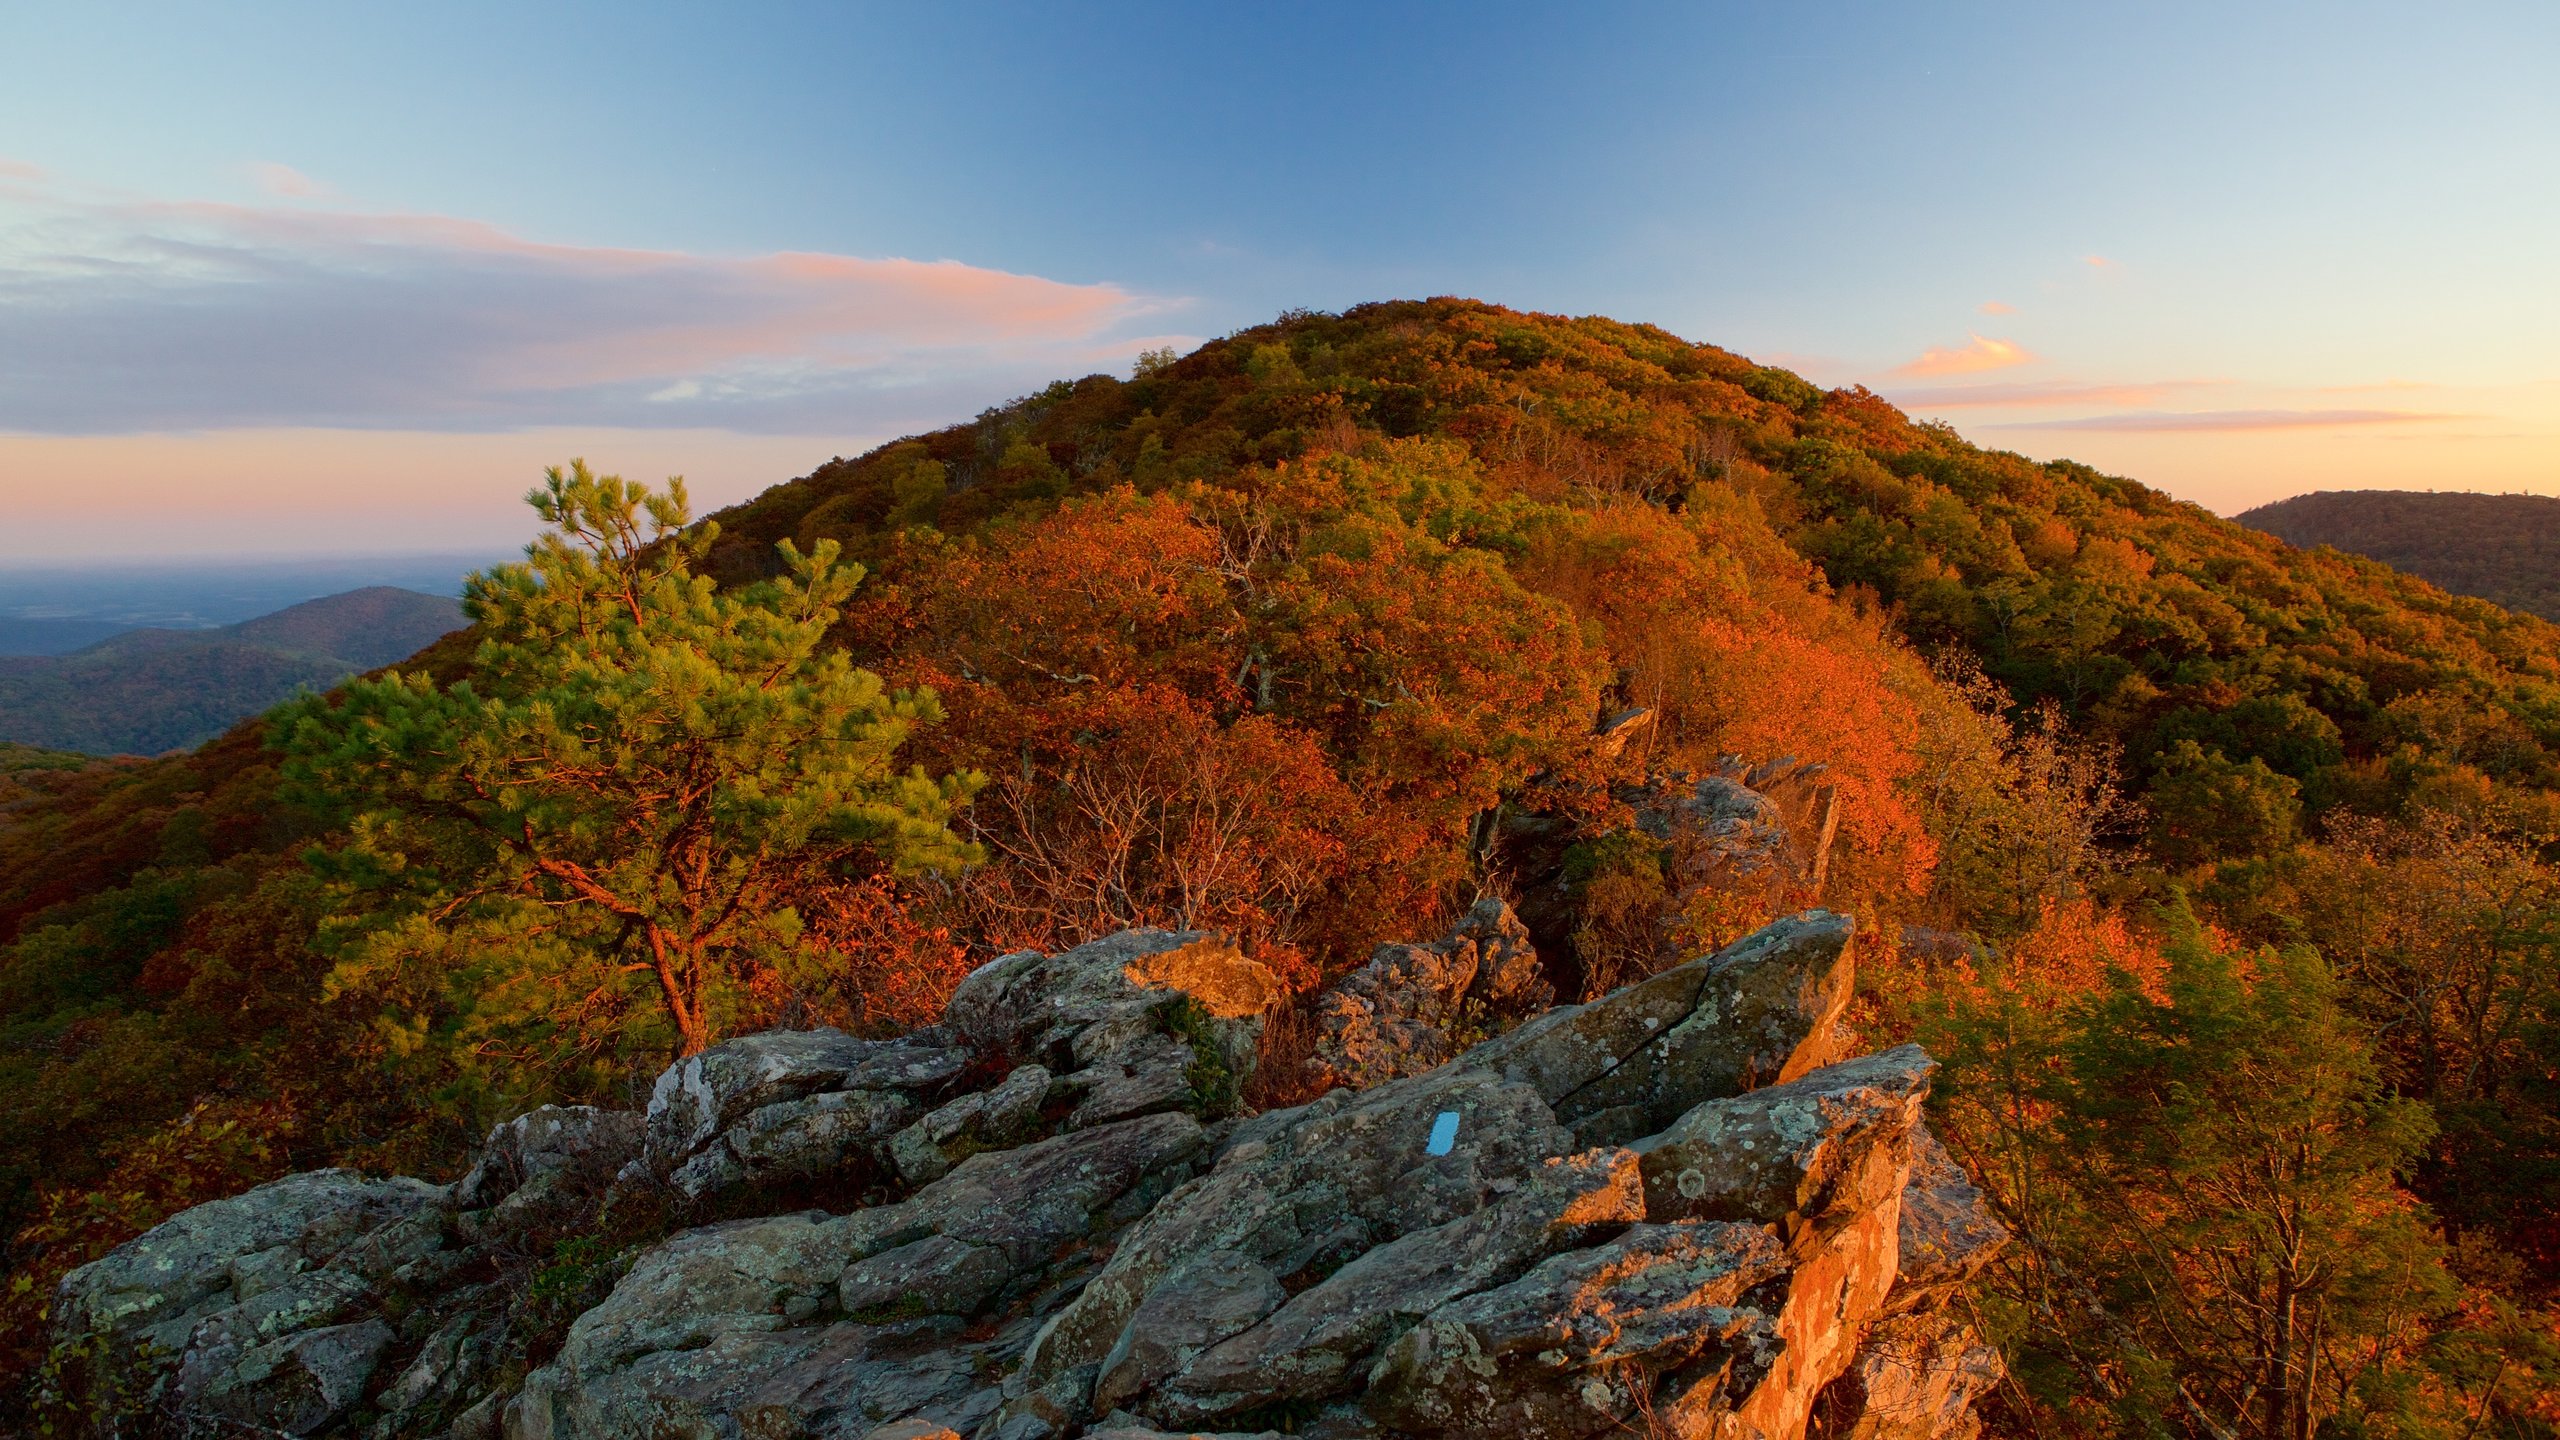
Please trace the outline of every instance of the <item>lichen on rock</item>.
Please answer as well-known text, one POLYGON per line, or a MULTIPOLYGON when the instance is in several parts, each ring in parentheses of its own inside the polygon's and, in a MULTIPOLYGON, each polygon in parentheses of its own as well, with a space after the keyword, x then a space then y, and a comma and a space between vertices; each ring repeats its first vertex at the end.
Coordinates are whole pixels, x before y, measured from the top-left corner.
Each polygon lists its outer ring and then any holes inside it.
POLYGON ((1552 1009, 1526 931, 1495 901, 1431 944, 1388 948, 1326 1000, 1336 1077, 1362 1080, 1285 1111, 1233 1115, 1277 982, 1216 936, 1135 930, 1059 953, 1002 956, 965 979, 941 1024, 889 1042, 818 1031, 748 1035, 672 1066, 641 1113, 548 1107, 496 1128, 469 1175, 452 1187, 318 1171, 187 1212, 66 1280, 56 1308, 67 1383, 106 1433, 179 1435, 245 1425, 289 1434, 532 1440, 660 1434, 908 1440, 1143 1440, 1180 1435, 1593 1437, 1641 1427, 1683 1436, 1850 1434, 1889 1440, 1962 1433, 1998 1361, 1948 1305, 2006 1236, 1919 1117, 1932 1065, 1914 1046, 1850 1059, 1835 1054, 1856 929, 1846 917, 1810 911, 1588 1004, 1552 1009))

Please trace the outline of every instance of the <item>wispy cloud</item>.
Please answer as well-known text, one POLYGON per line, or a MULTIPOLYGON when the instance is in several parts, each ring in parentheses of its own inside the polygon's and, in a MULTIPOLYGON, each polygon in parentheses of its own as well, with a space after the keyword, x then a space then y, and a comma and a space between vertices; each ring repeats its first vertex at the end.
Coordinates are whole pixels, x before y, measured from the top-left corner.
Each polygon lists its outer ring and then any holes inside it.
POLYGON ((2155 432, 2245 432, 2403 425, 2478 417, 2449 412, 2357 409, 2236 409, 2197 411, 2143 411, 2039 421, 1993 422, 1987 428, 2053 431, 2146 433, 2155 432))
POLYGON ((2183 379, 2146 382, 2100 383, 2069 381, 1995 383, 1913 390, 1890 389, 1885 397, 1907 409, 1919 410, 2036 408, 2085 405, 2156 406, 2174 394, 2223 386, 2227 382, 2205 379, 2183 379))
POLYGON ((1994 300, 1984 301, 1978 308, 1980 313, 1987 315, 2002 316, 2016 313, 2016 307, 2005 302, 1994 300))
POLYGON ((267 162, 255 166, 252 173, 260 188, 267 193, 285 198, 314 199, 336 198, 336 191, 289 165, 267 162))
POLYGON ((2104 272, 2119 268, 2119 262, 2105 256, 2093 253, 2081 256, 2081 263, 2095 270, 2104 272))
POLYGON ((1917 359, 1894 370, 1894 374, 1916 378, 1976 373, 2033 363, 2038 357, 2011 341, 1972 334, 1964 346, 1930 349, 1917 359))
POLYGON ((37 181, 43 179, 46 173, 42 167, 33 163, 0 156, 0 178, 28 181, 37 181))
MULTIPOLYGON (((101 199, 31 182, 0 190, 0 431, 124 433, 259 425, 470 430, 560 424, 715 427, 770 433, 866 430, 897 414, 983 402, 1078 365, 1109 365, 1160 336, 1129 333, 1167 305, 1111 284, 1066 282, 961 263, 806 252, 740 256, 541 243, 468 218, 286 206, 101 199)), ((326 188, 285 166, 258 172, 268 192, 291 199, 326 198, 326 188)))

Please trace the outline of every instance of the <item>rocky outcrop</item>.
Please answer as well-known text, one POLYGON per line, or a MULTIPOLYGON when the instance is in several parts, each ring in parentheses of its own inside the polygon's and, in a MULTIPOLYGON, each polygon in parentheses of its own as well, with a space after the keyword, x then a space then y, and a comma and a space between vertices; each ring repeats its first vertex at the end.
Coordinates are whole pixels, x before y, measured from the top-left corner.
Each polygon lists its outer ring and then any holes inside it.
POLYGON ((1852 1364, 1824 1392, 1816 1404, 1824 1435, 1862 1440, 1970 1440, 1980 1428, 1973 1406, 2006 1376, 2000 1353, 1984 1342, 1956 1306, 1966 1284, 1999 1254, 2010 1238, 1964 1171, 1924 1125, 1913 1128, 1910 1173, 1901 1196, 1895 1276, 1880 1318, 1870 1327, 1852 1364))
POLYGON ((419 1269, 437 1249, 450 1190, 407 1179, 369 1180, 346 1170, 303 1173, 187 1211, 64 1279, 55 1305, 57 1356, 73 1394, 105 1421, 120 1411, 163 1411, 199 1418, 202 1428, 254 1426, 295 1435, 313 1434, 360 1399, 396 1336, 377 1314, 385 1296, 422 1277, 419 1269))
POLYGON ((1658 841, 1675 842, 1685 879, 1694 884, 1762 883, 1820 894, 1839 820, 1839 797, 1822 764, 1785 757, 1755 765, 1727 756, 1714 774, 1692 780, 1685 772, 1662 775, 1620 789, 1619 798, 1633 808, 1639 829, 1658 841))
POLYGON ((1472 1045, 1469 1027, 1539 991, 1535 954, 1497 903, 1430 945, 1390 947, 1342 988, 1331 1057, 1367 1080, 1287 1111, 1234 1113, 1276 985, 1268 972, 1212 936, 1133 931, 1056 955, 1007 955, 967 977, 939 1026, 888 1042, 819 1031, 743 1037, 670 1068, 641 1114, 555 1107, 497 1127, 472 1173, 450 1188, 321 1171, 188 1212, 66 1280, 57 1310, 70 1394, 109 1434, 267 1432, 562 1439, 655 1434, 981 1440, 1227 1435, 1592 1437, 1632 1429, 1696 1437, 1851 1433, 1896 1437, 1962 1433, 1998 1360, 1961 1325, 1952 1298, 2005 1237, 1919 1119, 1932 1065, 1915 1047, 1848 1059, 1831 1053, 1851 977, 1854 926, 1812 911, 1594 1002, 1548 1010, 1472 1045), (1430 1066, 1358 1060, 1371 1045, 1436 1045, 1430 1066))
POLYGON ((1360 1088, 1424 1072, 1446 1062, 1491 1028, 1542 1012, 1555 1000, 1527 928, 1498 897, 1479 900, 1445 938, 1429 944, 1391 944, 1379 947, 1368 963, 1328 988, 1315 1007, 1317 1037, 1307 1066, 1320 1089, 1337 1085, 1360 1088))

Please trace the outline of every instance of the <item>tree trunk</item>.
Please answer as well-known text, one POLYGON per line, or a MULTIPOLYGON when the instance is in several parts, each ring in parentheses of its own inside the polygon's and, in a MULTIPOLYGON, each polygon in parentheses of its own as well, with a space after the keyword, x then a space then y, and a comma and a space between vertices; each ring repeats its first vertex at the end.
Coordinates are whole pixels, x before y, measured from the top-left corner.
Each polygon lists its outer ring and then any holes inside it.
POLYGON ((2266 1389, 2263 1432, 2267 1440, 2295 1440, 2293 1422, 2295 1395, 2292 1372, 2294 1364, 2297 1295, 2296 1277, 2289 1266, 2278 1270, 2272 1316, 2274 1331, 2266 1389))
POLYGON ((698 1054, 709 1047, 710 1037, 700 1001, 698 956, 672 940, 663 927, 653 924, 647 927, 654 971, 661 986, 662 997, 679 1036, 679 1058, 698 1054))

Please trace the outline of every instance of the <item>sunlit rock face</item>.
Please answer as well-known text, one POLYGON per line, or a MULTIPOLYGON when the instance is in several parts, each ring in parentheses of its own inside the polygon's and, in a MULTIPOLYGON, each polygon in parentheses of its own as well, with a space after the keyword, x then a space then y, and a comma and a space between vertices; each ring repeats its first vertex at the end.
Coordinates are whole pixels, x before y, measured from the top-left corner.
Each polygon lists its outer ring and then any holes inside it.
POLYGON ((296 1435, 1054 1440, 1190 1435, 1593 1437, 1632 1430, 1681 1436, 1964 1435, 1999 1363, 1947 1305, 2006 1237, 1920 1119, 1933 1065, 1916 1047, 1838 1056, 1856 926, 1812 910, 1583 1006, 1551 1007, 1526 931, 1494 901, 1437 942, 1389 948, 1318 1002, 1319 1060, 1342 1083, 1306 1106, 1236 1114, 1267 1012, 1283 999, 1271 973, 1214 936, 1136 930, 1058 954, 1006 955, 966 979, 940 1025, 886 1042, 821 1031, 747 1035, 671 1067, 641 1113, 552 1106, 498 1127, 466 1179, 447 1187, 318 1171, 189 1211, 65 1280, 57 1309, 69 1396, 107 1433, 180 1435, 243 1426, 296 1435))

